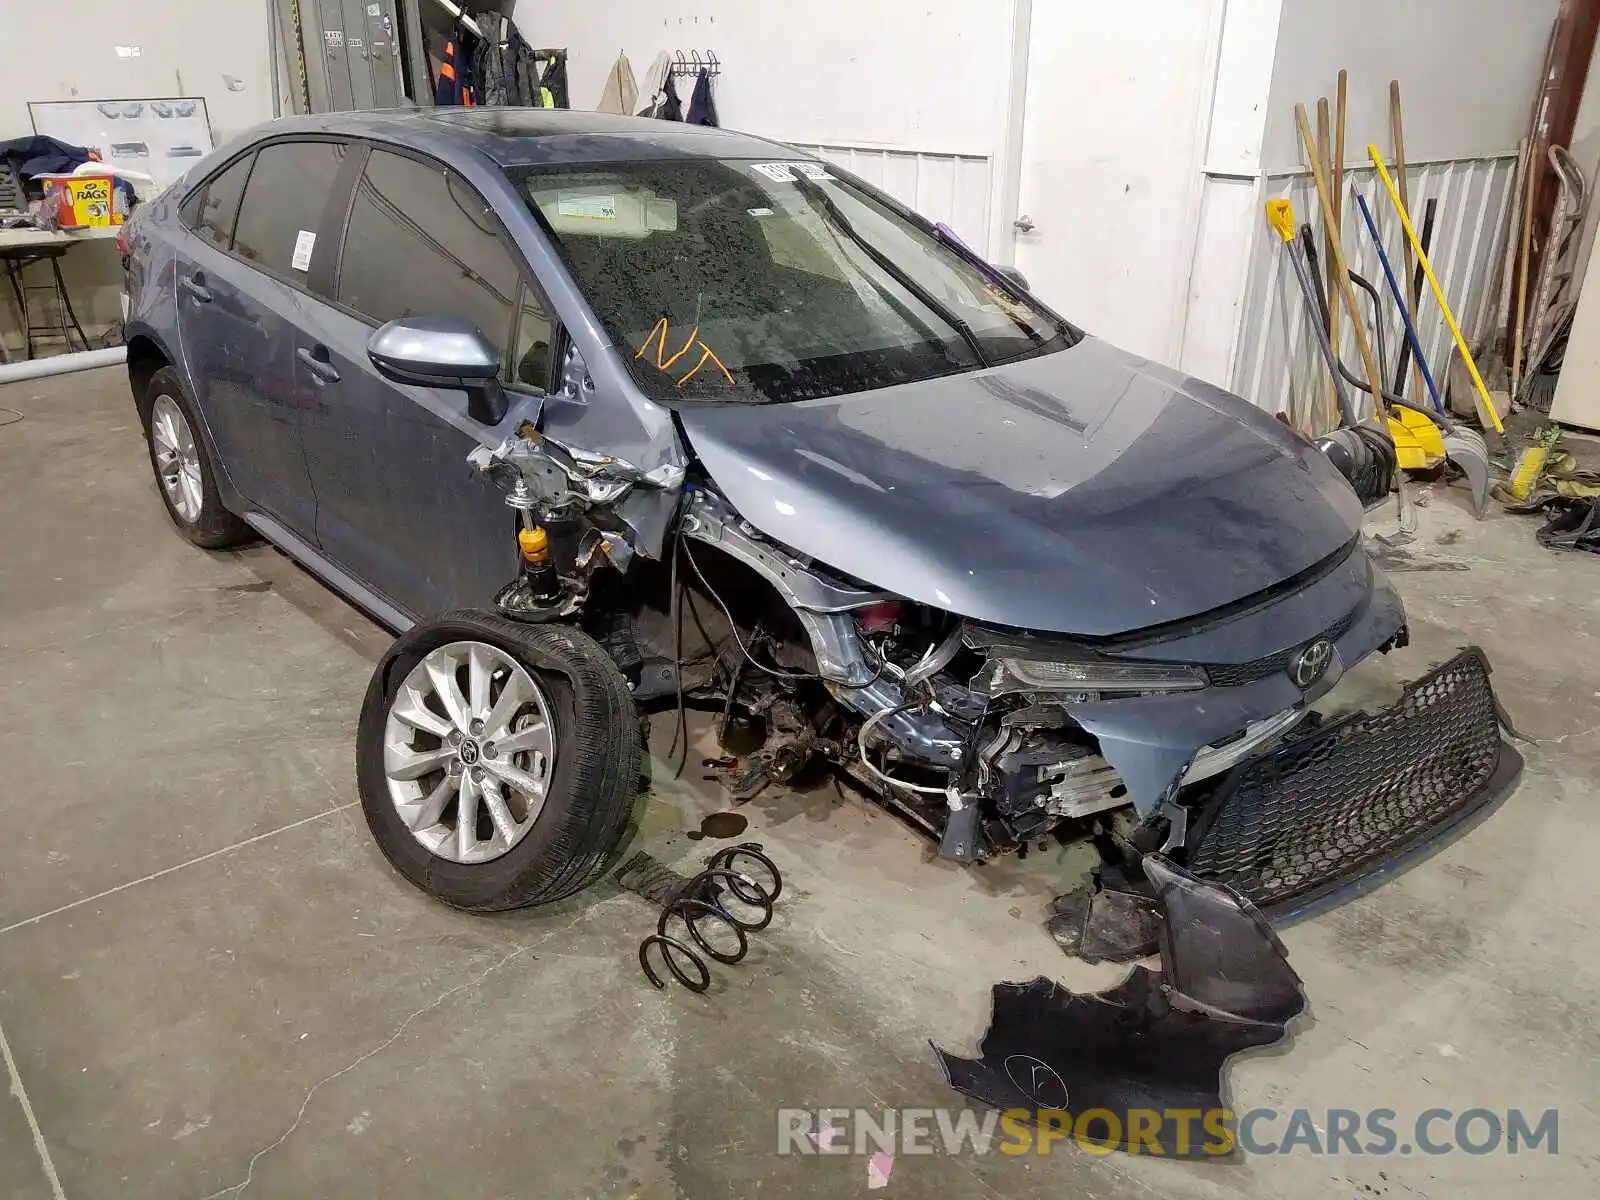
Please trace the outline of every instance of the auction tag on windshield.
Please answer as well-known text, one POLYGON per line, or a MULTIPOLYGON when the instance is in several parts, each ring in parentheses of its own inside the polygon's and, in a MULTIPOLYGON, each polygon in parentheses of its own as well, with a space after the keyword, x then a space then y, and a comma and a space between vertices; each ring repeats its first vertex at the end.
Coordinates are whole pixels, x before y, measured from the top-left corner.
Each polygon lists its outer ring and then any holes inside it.
POLYGON ((291 262, 292 269, 299 271, 307 271, 311 261, 316 240, 316 234, 310 231, 300 230, 298 232, 291 262))
POLYGON ((796 172, 814 180, 824 180, 831 179, 822 163, 808 161, 757 163, 751 165, 753 170, 776 182, 794 182, 796 172))
POLYGON ((606 220, 615 220, 617 216, 616 196, 610 195, 560 193, 558 197, 558 215, 566 217, 606 220))

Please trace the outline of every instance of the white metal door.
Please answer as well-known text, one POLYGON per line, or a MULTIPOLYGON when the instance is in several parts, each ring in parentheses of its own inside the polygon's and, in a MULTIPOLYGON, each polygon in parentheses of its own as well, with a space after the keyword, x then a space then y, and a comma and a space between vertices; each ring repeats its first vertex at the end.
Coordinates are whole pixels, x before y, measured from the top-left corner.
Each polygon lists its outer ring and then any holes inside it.
POLYGON ((1584 275, 1575 281, 1581 288, 1562 369, 1551 408, 1551 416, 1560 421, 1593 430, 1600 429, 1600 237, 1595 237, 1584 275))
POLYGON ((1082 0, 1053 0, 1033 3, 1019 182, 1015 261, 1039 295, 1073 321, 1135 353, 1174 362, 1181 301, 1186 290, 1200 165, 1197 147, 1205 129, 1200 108, 1208 103, 1215 0, 1149 0, 1144 4, 1108 5, 1082 0))

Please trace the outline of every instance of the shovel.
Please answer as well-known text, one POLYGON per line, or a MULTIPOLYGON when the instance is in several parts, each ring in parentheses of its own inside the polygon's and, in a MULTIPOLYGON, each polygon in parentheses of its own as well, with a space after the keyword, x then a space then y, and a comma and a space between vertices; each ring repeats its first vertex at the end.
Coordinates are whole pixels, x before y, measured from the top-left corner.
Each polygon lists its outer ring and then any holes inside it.
POLYGON ((1475 387, 1486 425, 1491 425, 1497 435, 1504 436, 1504 427, 1473 357, 1427 255, 1423 250, 1407 210, 1377 146, 1369 143, 1369 153, 1376 171, 1388 192, 1404 231, 1417 256, 1418 263, 1424 273, 1475 387))
POLYGON ((1319 348, 1331 375, 1342 426, 1354 428, 1359 422, 1342 377, 1339 364, 1332 348, 1327 326, 1315 319, 1319 309, 1320 297, 1309 276, 1306 265, 1297 252, 1294 235, 1294 215, 1291 203, 1288 199, 1274 199, 1265 204, 1268 222, 1284 243, 1284 250, 1291 263, 1312 321, 1319 348))
MULTIPOLYGON (((1473 495, 1474 515, 1481 519, 1485 512, 1489 495, 1488 451, 1483 437, 1475 431, 1460 427, 1446 415, 1433 374, 1429 368, 1404 295, 1396 278, 1370 208, 1364 195, 1358 192, 1356 199, 1399 313, 1413 357, 1419 368, 1435 411, 1428 412, 1407 403, 1397 395, 1386 394, 1382 397, 1387 403, 1423 412, 1440 428, 1447 457, 1466 475, 1473 495)), ((1375 311, 1375 320, 1381 331, 1382 313, 1375 311)), ((1373 297, 1376 309, 1377 298, 1374 292, 1373 297)))

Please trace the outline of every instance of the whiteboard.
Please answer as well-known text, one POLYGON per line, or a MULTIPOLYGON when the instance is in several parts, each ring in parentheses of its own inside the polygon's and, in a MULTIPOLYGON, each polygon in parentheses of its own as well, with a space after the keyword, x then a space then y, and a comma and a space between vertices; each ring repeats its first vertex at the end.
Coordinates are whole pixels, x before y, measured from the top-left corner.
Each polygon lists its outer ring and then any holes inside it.
POLYGON ((143 99, 86 100, 30 102, 29 107, 35 133, 96 151, 102 161, 152 176, 154 186, 132 181, 140 199, 149 199, 182 176, 214 147, 205 101, 202 97, 159 97, 143 99))

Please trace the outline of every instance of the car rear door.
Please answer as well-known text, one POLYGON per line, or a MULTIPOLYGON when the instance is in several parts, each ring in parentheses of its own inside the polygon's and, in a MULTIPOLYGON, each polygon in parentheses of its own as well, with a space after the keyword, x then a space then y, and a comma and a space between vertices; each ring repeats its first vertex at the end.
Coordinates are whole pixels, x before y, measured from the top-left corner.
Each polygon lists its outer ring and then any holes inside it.
POLYGON ((485 606, 517 570, 514 516, 497 486, 466 464, 468 452, 480 445, 496 445, 523 421, 535 419, 549 380, 550 310, 525 283, 519 256, 478 192, 438 161, 374 146, 354 184, 338 258, 313 332, 302 332, 295 350, 309 469, 318 497, 318 539, 330 558, 413 618, 463 605, 485 606), (502 353, 511 404, 504 420, 491 428, 469 416, 464 392, 392 383, 376 372, 366 346, 377 326, 403 316, 468 317, 502 353))
POLYGON ((180 340, 196 398, 233 487, 250 504, 306 538, 314 537, 315 499, 300 436, 293 372, 296 322, 305 316, 308 274, 323 219, 346 146, 331 140, 271 142, 226 166, 186 203, 194 234, 179 252, 177 264, 180 340))

